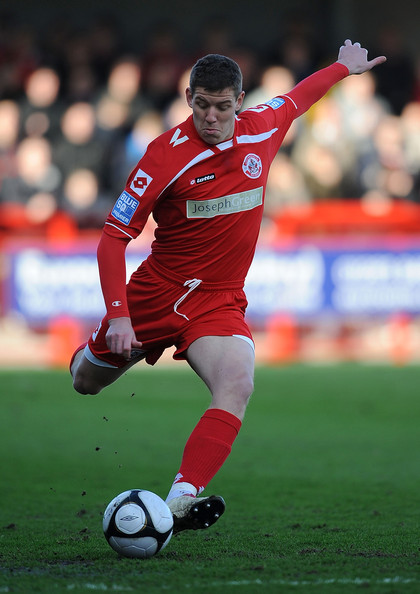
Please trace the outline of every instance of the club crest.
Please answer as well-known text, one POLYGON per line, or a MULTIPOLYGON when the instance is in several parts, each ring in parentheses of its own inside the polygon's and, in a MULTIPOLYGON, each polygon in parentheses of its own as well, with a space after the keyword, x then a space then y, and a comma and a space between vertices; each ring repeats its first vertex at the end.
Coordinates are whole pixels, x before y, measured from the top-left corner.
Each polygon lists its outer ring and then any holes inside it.
POLYGON ((250 153, 245 158, 242 165, 243 172, 250 178, 254 179, 259 177, 262 172, 262 163, 261 159, 258 155, 250 153))

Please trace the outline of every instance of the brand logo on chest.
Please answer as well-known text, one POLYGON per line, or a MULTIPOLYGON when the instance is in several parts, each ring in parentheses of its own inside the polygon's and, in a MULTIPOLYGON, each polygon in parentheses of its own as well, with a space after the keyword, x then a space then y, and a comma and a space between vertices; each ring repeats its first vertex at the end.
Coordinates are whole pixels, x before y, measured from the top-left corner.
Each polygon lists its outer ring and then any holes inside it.
POLYGON ((190 184, 191 185, 200 184, 212 181, 216 179, 216 177, 215 173, 211 173, 198 177, 194 178, 196 179, 191 179, 190 184))

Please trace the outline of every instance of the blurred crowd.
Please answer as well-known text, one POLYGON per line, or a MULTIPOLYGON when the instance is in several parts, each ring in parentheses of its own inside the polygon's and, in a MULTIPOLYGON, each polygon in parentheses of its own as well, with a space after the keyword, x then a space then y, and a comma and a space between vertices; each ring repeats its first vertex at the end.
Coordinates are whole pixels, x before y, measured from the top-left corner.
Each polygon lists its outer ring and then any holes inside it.
MULTIPOLYGON (((57 23, 41 36, 36 29, 4 17, 0 21, 0 231, 20 226, 40 228, 59 213, 66 213, 80 230, 100 228, 129 174, 153 138, 186 118, 190 112, 184 98, 190 68, 198 57, 210 52, 225 53, 238 61, 244 73, 245 108, 290 90, 299 80, 335 59, 312 33, 306 22, 290 22, 263 54, 235 42, 229 25, 210 22, 197 47, 187 52, 176 28, 169 23, 158 24, 141 50, 133 50, 122 43, 123 37, 112 19, 102 18, 84 31, 63 21, 57 23)), ((276 217, 286 205, 303 204, 326 198, 355 199, 379 202, 408 200, 420 203, 420 73, 416 58, 408 54, 398 31, 389 28, 378 33, 377 47, 369 48, 372 56, 384 52, 389 61, 370 73, 345 79, 292 126, 272 166, 267 191, 266 218, 276 217)))

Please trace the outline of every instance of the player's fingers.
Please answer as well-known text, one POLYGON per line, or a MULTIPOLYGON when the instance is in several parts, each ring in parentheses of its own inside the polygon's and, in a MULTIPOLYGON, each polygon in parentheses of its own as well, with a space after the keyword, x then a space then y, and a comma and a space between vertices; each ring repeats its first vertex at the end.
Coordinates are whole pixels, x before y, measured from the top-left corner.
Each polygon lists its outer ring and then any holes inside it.
POLYGON ((111 352, 116 352, 114 351, 115 347, 115 340, 113 336, 107 333, 105 339, 108 347, 111 352))
POLYGON ((355 47, 359 47, 360 49, 361 45, 359 42, 356 42, 353 44, 355 47))
POLYGON ((380 64, 384 63, 387 59, 385 56, 380 56, 373 59, 368 62, 368 65, 372 68, 380 64))
POLYGON ((141 348, 143 346, 142 342, 136 340, 132 340, 131 346, 135 348, 141 348))
POLYGON ((131 348, 132 350, 131 340, 129 341, 124 343, 122 349, 122 354, 125 359, 128 360, 131 358, 131 348))

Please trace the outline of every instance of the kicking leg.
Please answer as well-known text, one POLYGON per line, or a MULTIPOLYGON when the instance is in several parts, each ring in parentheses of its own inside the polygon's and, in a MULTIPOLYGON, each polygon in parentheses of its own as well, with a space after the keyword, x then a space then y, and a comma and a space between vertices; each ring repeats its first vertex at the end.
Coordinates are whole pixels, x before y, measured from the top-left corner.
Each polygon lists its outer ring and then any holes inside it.
POLYGON ((184 450, 181 466, 174 483, 168 495, 167 502, 174 516, 174 533, 186 529, 206 528, 217 520, 225 509, 223 498, 217 496, 197 497, 221 467, 230 453, 234 441, 239 431, 248 401, 253 390, 254 352, 249 343, 237 337, 204 337, 195 341, 190 347, 187 354, 190 365, 209 387, 212 397, 210 406, 201 418, 188 440, 184 450))
POLYGON ((198 339, 192 343, 187 352, 188 363, 206 384, 211 392, 212 397, 210 408, 217 408, 230 412, 242 421, 250 397, 254 388, 253 382, 254 372, 254 350, 250 343, 239 337, 227 336, 207 336, 198 339))

